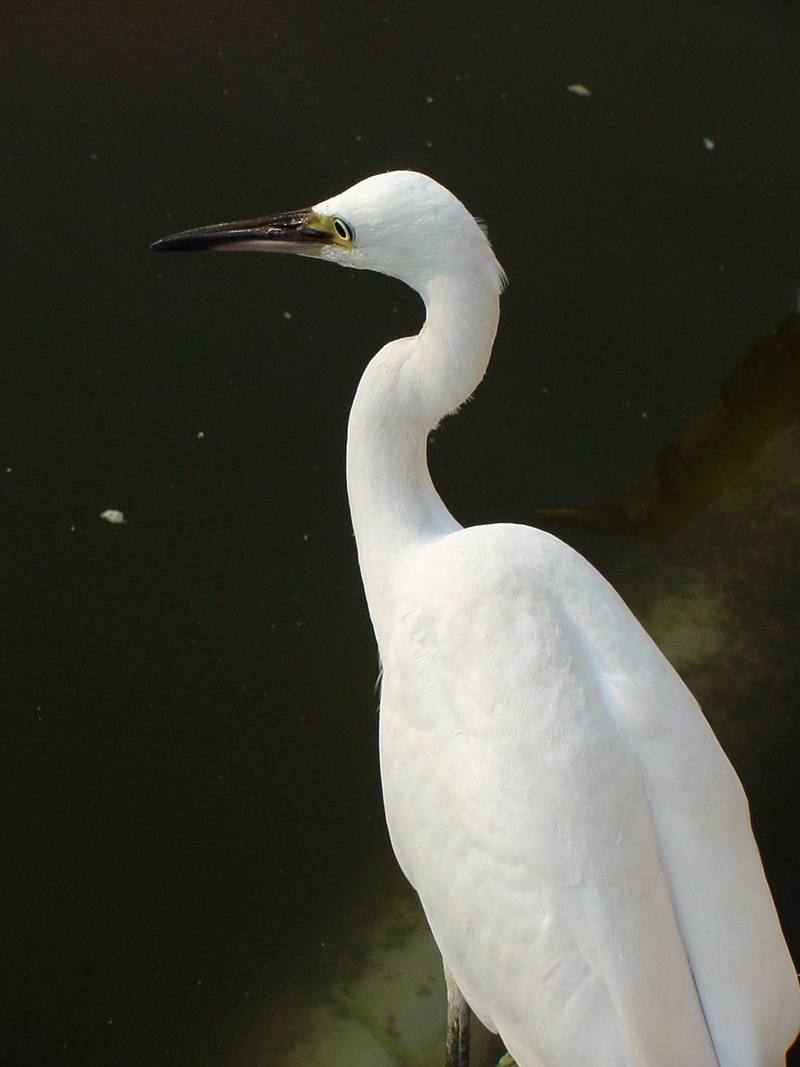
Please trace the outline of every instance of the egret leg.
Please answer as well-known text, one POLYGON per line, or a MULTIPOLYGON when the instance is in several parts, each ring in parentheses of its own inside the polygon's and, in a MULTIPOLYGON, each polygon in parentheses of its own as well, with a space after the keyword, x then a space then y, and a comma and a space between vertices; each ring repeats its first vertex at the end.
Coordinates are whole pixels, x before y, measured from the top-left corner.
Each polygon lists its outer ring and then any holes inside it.
POLYGON ((447 991, 447 1022, 446 1067, 469 1067, 470 1035, 470 1009, 446 963, 444 969, 447 991))

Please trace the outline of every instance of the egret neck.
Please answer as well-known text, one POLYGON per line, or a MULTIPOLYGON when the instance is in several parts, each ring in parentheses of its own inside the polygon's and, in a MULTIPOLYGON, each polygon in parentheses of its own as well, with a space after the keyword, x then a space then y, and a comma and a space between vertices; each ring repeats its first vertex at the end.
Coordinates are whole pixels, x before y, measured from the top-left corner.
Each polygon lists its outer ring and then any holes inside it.
POLYGON ((365 590, 379 645, 394 599, 391 594, 393 570, 407 548, 461 528, 442 501, 431 480, 427 462, 427 437, 444 416, 456 410, 472 394, 486 372, 499 319, 499 295, 483 273, 464 270, 462 274, 435 279, 420 289, 426 308, 425 324, 417 337, 395 340, 380 350, 367 366, 356 393, 349 420, 347 447, 347 482, 349 502, 365 590))

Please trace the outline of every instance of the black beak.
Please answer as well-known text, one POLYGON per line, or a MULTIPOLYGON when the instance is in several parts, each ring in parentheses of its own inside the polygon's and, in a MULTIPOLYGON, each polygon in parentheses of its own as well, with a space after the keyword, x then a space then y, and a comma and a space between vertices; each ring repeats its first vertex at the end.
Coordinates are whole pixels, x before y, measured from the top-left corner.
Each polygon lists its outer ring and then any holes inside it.
POLYGON ((152 244, 152 250, 174 252, 213 250, 239 250, 289 252, 313 254, 315 248, 332 240, 333 234, 313 224, 320 222, 310 208, 248 220, 223 223, 185 231, 161 239, 152 244))

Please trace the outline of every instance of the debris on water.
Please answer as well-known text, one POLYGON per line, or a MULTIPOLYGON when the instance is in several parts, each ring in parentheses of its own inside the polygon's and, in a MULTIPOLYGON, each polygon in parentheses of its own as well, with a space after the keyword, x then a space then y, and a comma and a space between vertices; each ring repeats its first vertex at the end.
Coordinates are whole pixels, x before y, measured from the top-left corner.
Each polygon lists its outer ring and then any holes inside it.
POLYGON ((713 151, 716 147, 716 143, 713 139, 708 137, 704 137, 703 140, 704 147, 709 151, 713 151))
POLYGON ((292 312, 288 310, 284 310, 282 314, 283 314, 283 318, 286 320, 291 320, 292 316, 292 312))
POLYGON ((567 86, 567 91, 568 91, 578 96, 585 97, 590 97, 592 94, 590 89, 585 84, 579 83, 574 83, 567 86))
POLYGON ((116 509, 107 509, 100 513, 100 518, 112 524, 125 524, 127 520, 126 520, 123 512, 116 509))

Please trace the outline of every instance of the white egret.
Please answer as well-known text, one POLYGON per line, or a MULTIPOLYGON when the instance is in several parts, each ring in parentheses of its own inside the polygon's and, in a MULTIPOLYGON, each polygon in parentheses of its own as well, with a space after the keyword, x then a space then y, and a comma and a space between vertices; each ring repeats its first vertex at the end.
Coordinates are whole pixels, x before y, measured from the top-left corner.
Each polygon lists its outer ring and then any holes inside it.
POLYGON ((347 450, 347 484, 360 567, 384 670, 380 706, 380 760, 387 821, 399 864, 418 893, 444 961, 449 993, 448 1064, 466 1064, 469 1006, 489 1028, 499 1032, 520 1067, 779 1067, 800 1023, 798 985, 754 840, 744 790, 692 695, 610 585, 577 552, 546 532, 513 523, 461 528, 433 487, 425 457, 429 431, 467 399, 484 376, 495 335, 504 276, 481 227, 455 197, 432 179, 409 171, 373 176, 308 210, 188 231, 157 242, 157 250, 232 249, 294 252, 394 276, 416 289, 427 314, 419 336, 392 341, 379 351, 364 371, 350 414, 347 450))

